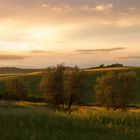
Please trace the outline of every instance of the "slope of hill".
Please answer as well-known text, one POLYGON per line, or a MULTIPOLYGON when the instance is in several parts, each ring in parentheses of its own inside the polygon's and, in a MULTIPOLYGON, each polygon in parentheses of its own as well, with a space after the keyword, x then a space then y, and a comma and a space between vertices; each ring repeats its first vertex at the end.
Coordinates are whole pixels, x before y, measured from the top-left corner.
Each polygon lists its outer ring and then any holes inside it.
MULTIPOLYGON (((95 94, 94 87, 96 82, 96 78, 101 76, 107 73, 107 72, 114 71, 118 72, 125 71, 135 71, 137 73, 137 77, 138 81, 136 87, 136 100, 131 104, 136 104, 140 105, 140 68, 124 67, 122 68, 113 68, 91 69, 87 70, 89 69, 84 70, 86 74, 86 79, 88 87, 88 89, 87 93, 85 93, 87 97, 85 102, 85 100, 84 99, 83 103, 88 104, 95 104, 95 94)), ((40 90, 39 87, 40 82, 43 76, 43 73, 41 72, 33 72, 29 73, 24 73, 20 74, 16 73, 10 74, 0 74, 0 91, 2 92, 4 88, 4 84, 9 78, 18 77, 16 78, 21 78, 26 82, 28 83, 30 87, 29 89, 29 93, 31 96, 42 97, 43 95, 40 90)))
POLYGON ((3 74, 8 73, 23 73, 36 72, 41 70, 39 69, 25 69, 14 67, 0 67, 0 73, 5 73, 3 74))

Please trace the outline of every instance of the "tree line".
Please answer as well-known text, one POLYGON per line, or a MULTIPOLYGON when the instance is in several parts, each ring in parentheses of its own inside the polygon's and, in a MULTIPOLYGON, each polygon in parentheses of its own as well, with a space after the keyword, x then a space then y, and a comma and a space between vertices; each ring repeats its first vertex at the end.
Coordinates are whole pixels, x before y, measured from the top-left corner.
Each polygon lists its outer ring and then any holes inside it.
MULTIPOLYGON (((39 85, 40 90, 43 94, 43 100, 49 103, 55 107, 60 107, 64 109, 70 109, 73 104, 78 104, 80 101, 85 99, 87 95, 87 90, 89 90, 87 84, 88 84, 86 78, 86 72, 82 71, 81 71, 76 65, 74 69, 70 70, 65 70, 65 69, 64 65, 60 64, 62 65, 57 65, 56 67, 52 67, 47 69, 39 85)), ((116 109, 119 108, 124 108, 135 99, 135 91, 137 79, 136 73, 134 72, 117 72, 119 73, 111 72, 107 73, 107 74, 97 78, 96 80, 96 84, 93 83, 93 93, 95 90, 96 96, 96 101, 98 105, 116 109)), ((30 89, 29 84, 22 80, 17 78, 9 80, 8 80, 5 85, 5 91, 0 94, 0 98, 6 100, 27 100, 28 93, 29 87, 30 89)))

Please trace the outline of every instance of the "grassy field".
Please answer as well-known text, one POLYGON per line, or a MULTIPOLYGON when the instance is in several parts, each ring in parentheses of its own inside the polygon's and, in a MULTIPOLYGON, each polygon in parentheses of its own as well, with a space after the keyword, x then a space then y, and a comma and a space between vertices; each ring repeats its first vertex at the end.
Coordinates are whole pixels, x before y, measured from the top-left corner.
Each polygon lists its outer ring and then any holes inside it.
POLYGON ((66 113, 60 110, 55 110, 44 104, 40 104, 21 102, 0 102, 0 140, 86 140, 105 140, 109 139, 114 140, 140 140, 140 110, 129 109, 129 110, 125 112, 121 111, 111 111, 113 110, 108 111, 102 108, 92 107, 79 107, 77 106, 73 107, 72 112, 66 113))
MULTIPOLYGON (((74 106, 70 112, 65 112, 59 109, 54 109, 50 107, 44 103, 17 102, 0 102, 0 140, 86 140, 105 140, 109 139, 114 140, 140 140, 140 109, 130 109, 126 111, 117 110, 117 111, 110 110, 106 110, 103 108, 81 106, 74 106)), ((118 72, 123 71, 136 71, 138 79, 137 85, 136 96, 136 100, 132 104, 140 105, 140 68, 119 68, 115 69, 95 69, 85 70, 86 74, 86 78, 88 86, 88 90, 86 94, 87 98, 83 103, 88 104, 95 104, 95 93, 93 89, 97 77, 99 77, 103 75, 109 71, 114 71, 118 72)), ((0 91, 3 91, 5 82, 11 78, 21 78, 30 85, 29 91, 29 95, 40 97, 43 96, 39 89, 39 84, 43 74, 39 72, 34 73, 2 74, 0 76, 0 91)))
MULTIPOLYGON (((83 103, 88 104, 95 104, 95 97, 94 86, 96 82, 96 78, 101 76, 107 73, 108 72, 114 71, 117 72, 132 71, 136 71, 137 75, 138 83, 137 81, 136 90, 136 100, 131 103, 133 104, 140 105, 140 68, 133 68, 126 67, 122 68, 112 68, 94 69, 89 69, 83 70, 86 74, 86 82, 87 80, 88 89, 86 93, 86 99, 84 99, 83 103)), ((44 95, 40 92, 39 85, 39 84, 43 75, 41 72, 35 72, 33 73, 25 73, 5 74, 0 74, 0 91, 3 91, 4 89, 4 87, 5 81, 9 80, 9 78, 17 77, 22 79, 28 83, 30 87, 29 90, 29 95, 32 96, 41 97, 44 95)))

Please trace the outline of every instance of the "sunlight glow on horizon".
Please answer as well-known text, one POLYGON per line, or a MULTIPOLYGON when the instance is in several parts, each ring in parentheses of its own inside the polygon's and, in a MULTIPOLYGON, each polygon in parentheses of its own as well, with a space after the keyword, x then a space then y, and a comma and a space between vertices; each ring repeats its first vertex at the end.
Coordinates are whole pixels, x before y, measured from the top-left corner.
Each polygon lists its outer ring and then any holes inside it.
POLYGON ((26 1, 16 0, 12 2, 9 0, 0 0, 0 53, 1 57, 0 61, 0 65, 22 65, 22 66, 39 67, 45 65, 52 65, 63 62, 69 65, 79 65, 83 67, 102 64, 100 63, 105 63, 105 64, 118 62, 123 63, 127 65, 140 65, 140 42, 139 38, 140 32, 140 7, 140 2, 136 0, 133 0, 133 3, 128 0, 121 1, 121 0, 116 1, 114 0, 101 0, 100 2, 97 0, 89 1, 91 0, 84 1, 80 0, 74 1, 67 1, 61 0, 59 4, 57 0, 48 1, 46 0, 41 1, 35 0, 26 1), (82 50, 81 52, 77 52, 77 50, 82 50), (116 50, 113 48, 119 48, 116 50), (19 55, 19 60, 17 56, 17 55, 19 55))

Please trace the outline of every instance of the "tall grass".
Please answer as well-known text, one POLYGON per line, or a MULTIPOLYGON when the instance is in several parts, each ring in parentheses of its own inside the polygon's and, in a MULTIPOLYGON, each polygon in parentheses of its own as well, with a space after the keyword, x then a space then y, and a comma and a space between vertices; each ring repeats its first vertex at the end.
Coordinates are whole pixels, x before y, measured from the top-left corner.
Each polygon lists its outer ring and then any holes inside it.
POLYGON ((22 103, 18 104, 14 103, 0 103, 0 140, 86 140, 105 140, 109 139, 114 140, 140 140, 140 110, 131 110, 126 112, 118 111, 107 111, 101 108, 87 107, 74 107, 72 111, 67 113, 60 110, 56 110, 49 107, 43 104, 39 105, 33 104, 26 104, 22 103))

